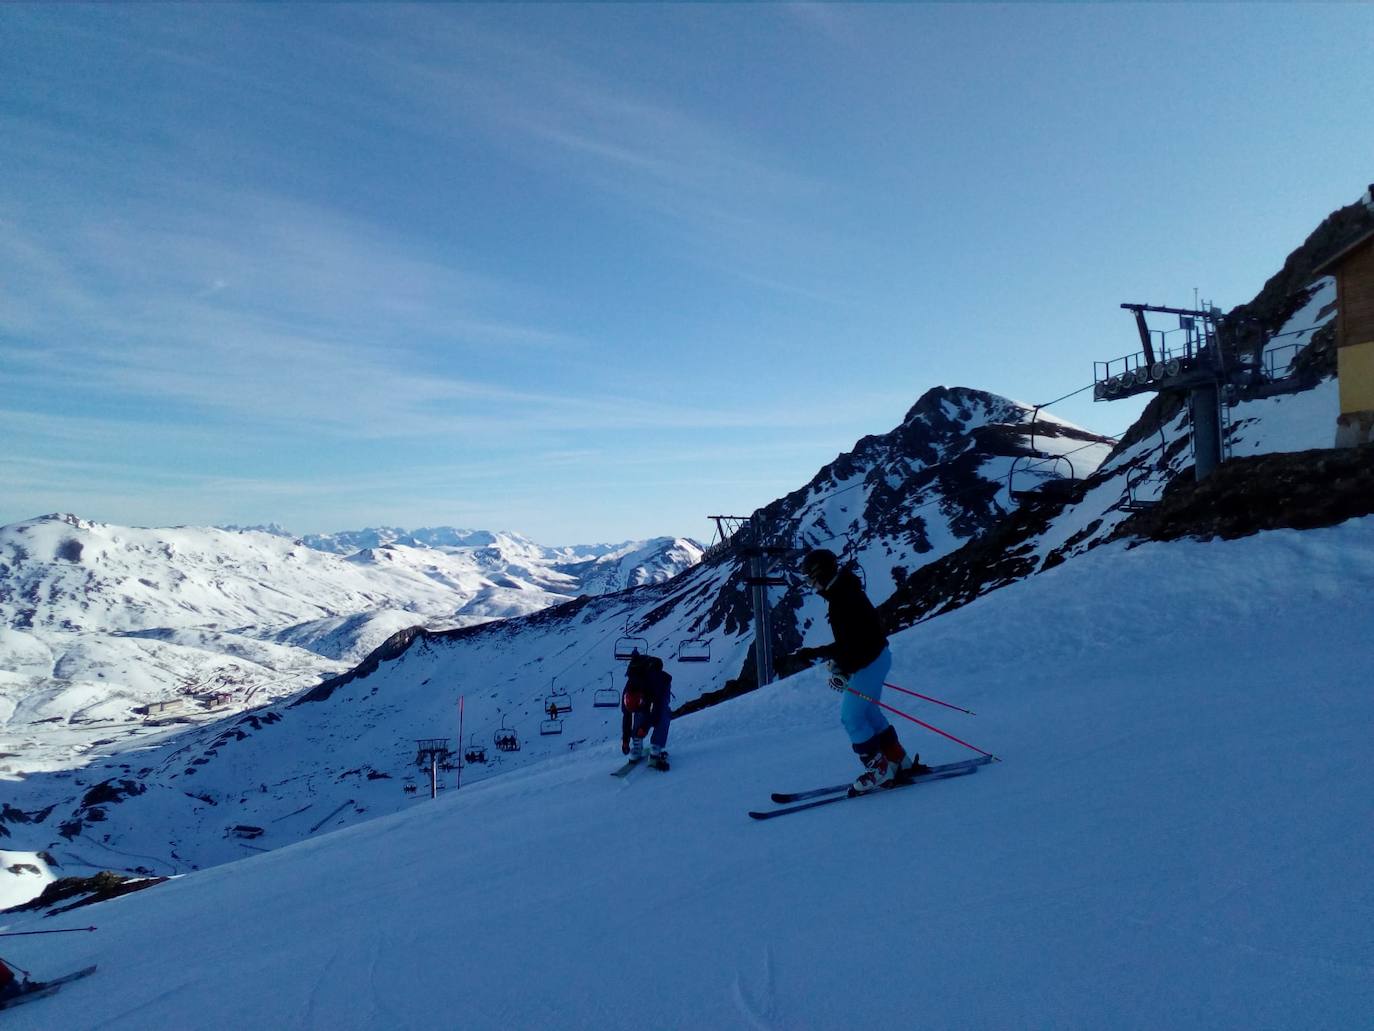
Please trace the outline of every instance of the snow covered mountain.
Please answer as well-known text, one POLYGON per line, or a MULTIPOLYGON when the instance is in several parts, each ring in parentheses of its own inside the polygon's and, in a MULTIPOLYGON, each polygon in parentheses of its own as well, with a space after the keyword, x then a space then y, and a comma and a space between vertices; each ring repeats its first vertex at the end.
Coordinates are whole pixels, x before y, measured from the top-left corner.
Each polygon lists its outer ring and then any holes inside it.
POLYGON ((300 537, 299 542, 315 549, 345 555, 378 548, 399 546, 466 554, 490 571, 500 570, 549 591, 568 591, 572 580, 576 594, 605 594, 668 579, 700 560, 702 546, 691 539, 665 537, 619 543, 545 547, 518 533, 438 527, 409 530, 385 527, 300 537))
MULTIPOLYGON (((155 747, 121 723, 108 728, 82 765, 53 762, 51 776, 30 776, 16 787, 23 812, 44 811, 45 848, 98 865, 170 872, 227 861, 245 850, 223 821, 231 808, 237 824, 273 828, 252 847, 274 847, 332 826, 404 807, 417 787, 414 740, 442 736, 455 741, 457 698, 465 696, 464 748, 481 743, 492 761, 468 772, 471 779, 606 739, 618 724, 616 709, 596 707, 598 692, 612 697, 622 667, 614 655, 624 646, 651 650, 670 659, 677 703, 690 703, 748 678, 752 632, 744 566, 729 548, 667 580, 664 566, 695 558, 695 546, 609 549, 589 562, 562 555, 568 577, 646 580, 642 587, 578 599, 505 621, 444 630, 401 629, 357 668, 300 695, 180 734, 155 747), (492 737, 501 728, 514 730, 525 743, 518 753, 498 753, 492 737), (565 694, 574 708, 552 727, 546 724, 547 698, 565 694)), ((822 469, 808 485, 762 511, 769 533, 812 544, 844 533, 849 546, 834 544, 869 567, 870 592, 881 601, 900 580, 891 570, 949 553, 992 523, 1009 503, 1006 476, 1014 459, 1027 451, 1030 408, 974 390, 936 388, 923 397, 893 432, 866 440, 822 469)), ((448 590, 460 584, 443 563, 467 552, 383 542, 344 559, 262 533, 244 535, 303 564, 336 562, 448 590)), ((1075 451, 1078 470, 1092 469, 1111 443, 1067 424, 1041 422, 1036 447, 1075 451)), ((800 627, 816 620, 819 604, 792 584, 777 591, 778 629, 786 648, 800 642, 800 627)), ((316 619, 290 622, 261 637, 279 648, 302 640, 322 650, 350 627, 316 619)), ((22 709, 10 717, 26 753, 37 741, 71 734, 71 716, 50 727, 34 709, 22 709)))
POLYGON ((529 614, 577 596, 668 577, 699 559, 701 548, 693 542, 663 538, 611 547, 545 549, 517 535, 429 530, 399 542, 376 530, 348 536, 352 543, 373 542, 353 552, 314 549, 274 528, 249 531, 199 528, 146 529, 109 526, 66 515, 51 515, 0 529, 0 748, 24 770, 54 768, 114 739, 127 745, 170 723, 198 722, 289 694, 349 669, 399 631, 417 625, 439 630, 529 614))

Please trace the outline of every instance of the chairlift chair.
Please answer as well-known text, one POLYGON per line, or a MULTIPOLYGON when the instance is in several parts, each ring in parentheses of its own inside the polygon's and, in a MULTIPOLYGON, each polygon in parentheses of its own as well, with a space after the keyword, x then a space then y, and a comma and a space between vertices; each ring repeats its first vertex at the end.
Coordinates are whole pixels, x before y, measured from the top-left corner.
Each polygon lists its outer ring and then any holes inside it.
POLYGON ((709 639, 699 638, 688 638, 679 642, 677 658, 679 662, 708 662, 711 656, 709 639))
MULTIPOLYGON (((1018 504, 1054 494, 1058 490, 1063 490, 1062 482, 1066 480, 1071 483, 1077 478, 1072 462, 1064 455, 1041 456, 1035 449, 1035 435, 1039 412, 1045 405, 1036 405, 1030 422, 1028 448, 1031 453, 1017 456, 1008 472, 1008 496, 1018 504), (1018 490, 1015 485, 1017 468, 1024 461, 1027 471, 1037 463, 1048 463, 1048 470, 1033 487, 1018 490), (1060 463, 1067 467, 1068 473, 1066 478, 1060 471, 1060 463)), ((1143 384, 1150 377, 1145 369, 1138 369, 1122 377, 1123 383, 1143 384)))
POLYGON ((593 703, 595 708, 618 708, 620 704, 620 690, 616 687, 614 674, 609 674, 610 686, 605 689, 595 690, 593 703))
POLYGON ((486 764, 487 758, 485 746, 481 745, 476 742, 476 733, 470 736, 469 743, 464 753, 464 762, 470 765, 486 764))
POLYGON ((1069 484, 1076 482, 1076 474, 1072 462, 1065 456, 1049 456, 1045 457, 1021 455, 1014 460, 1008 474, 1008 492, 1011 499, 1019 504, 1067 490, 1069 484), (1016 487, 1018 466, 1025 461, 1027 466, 1022 472, 1022 479, 1026 476, 1032 463, 1048 463, 1048 468, 1053 475, 1046 475, 1032 487, 1016 487), (1067 469, 1067 476, 1060 471, 1061 462, 1067 469))
POLYGON ((572 711, 571 696, 565 691, 556 691, 546 697, 543 711, 561 715, 572 711))
POLYGON ((515 752, 520 750, 520 740, 516 730, 505 726, 505 717, 502 715, 502 725, 493 735, 493 741, 496 748, 503 752, 515 752))
POLYGON ((626 661, 630 659, 636 654, 644 655, 648 653, 647 639, 641 637, 621 636, 615 643, 614 655, 617 660, 626 661))
POLYGON ((1120 506, 1124 511, 1135 512, 1145 511, 1154 508, 1158 503, 1158 499, 1150 499, 1138 497, 1136 492, 1140 485, 1140 481, 1144 478, 1143 473, 1133 481, 1131 472, 1128 468, 1126 485, 1120 506))
POLYGON ((563 731, 563 721, 560 719, 548 719, 540 722, 539 731, 541 736, 561 735, 563 731))

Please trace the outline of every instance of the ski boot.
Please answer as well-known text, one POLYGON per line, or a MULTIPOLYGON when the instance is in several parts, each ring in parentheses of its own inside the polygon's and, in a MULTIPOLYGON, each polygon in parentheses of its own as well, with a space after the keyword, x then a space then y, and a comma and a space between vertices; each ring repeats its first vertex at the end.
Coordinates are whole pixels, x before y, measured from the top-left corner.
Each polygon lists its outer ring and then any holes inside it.
POLYGON ((889 725, 876 738, 877 749, 894 768, 894 777, 883 785, 889 787, 899 783, 906 783, 916 776, 929 771, 929 767, 920 764, 918 753, 908 753, 901 744, 895 728, 889 725))
POLYGON ((649 768, 661 771, 666 772, 670 769, 667 752, 658 748, 657 750, 651 750, 647 764, 649 768))
POLYGON ((902 782, 908 782, 922 775, 930 772, 930 767, 920 762, 918 753, 906 753, 898 765, 897 781, 902 782))
POLYGON ((890 786, 895 783, 898 775, 898 763, 890 761, 881 751, 862 756, 865 769, 853 783, 849 789, 850 797, 868 793, 876 789, 890 786))

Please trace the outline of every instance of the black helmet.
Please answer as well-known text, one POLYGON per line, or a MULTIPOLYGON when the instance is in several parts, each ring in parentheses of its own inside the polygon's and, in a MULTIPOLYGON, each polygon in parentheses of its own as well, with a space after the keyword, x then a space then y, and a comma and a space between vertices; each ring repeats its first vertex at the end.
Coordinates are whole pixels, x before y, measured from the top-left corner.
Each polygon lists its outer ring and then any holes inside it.
POLYGON ((814 579, 830 579, 838 571, 839 565, 838 557, 831 550, 819 548, 808 552, 802 561, 801 568, 805 575, 814 579))

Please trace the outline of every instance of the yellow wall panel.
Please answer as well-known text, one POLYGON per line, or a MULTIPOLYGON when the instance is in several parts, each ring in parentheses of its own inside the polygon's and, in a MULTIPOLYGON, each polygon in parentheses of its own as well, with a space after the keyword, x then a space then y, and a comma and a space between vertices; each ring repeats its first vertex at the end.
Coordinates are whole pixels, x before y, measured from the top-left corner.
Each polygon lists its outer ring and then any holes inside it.
POLYGON ((1338 348, 1338 365, 1340 408, 1342 414, 1374 410, 1374 340, 1338 348))

